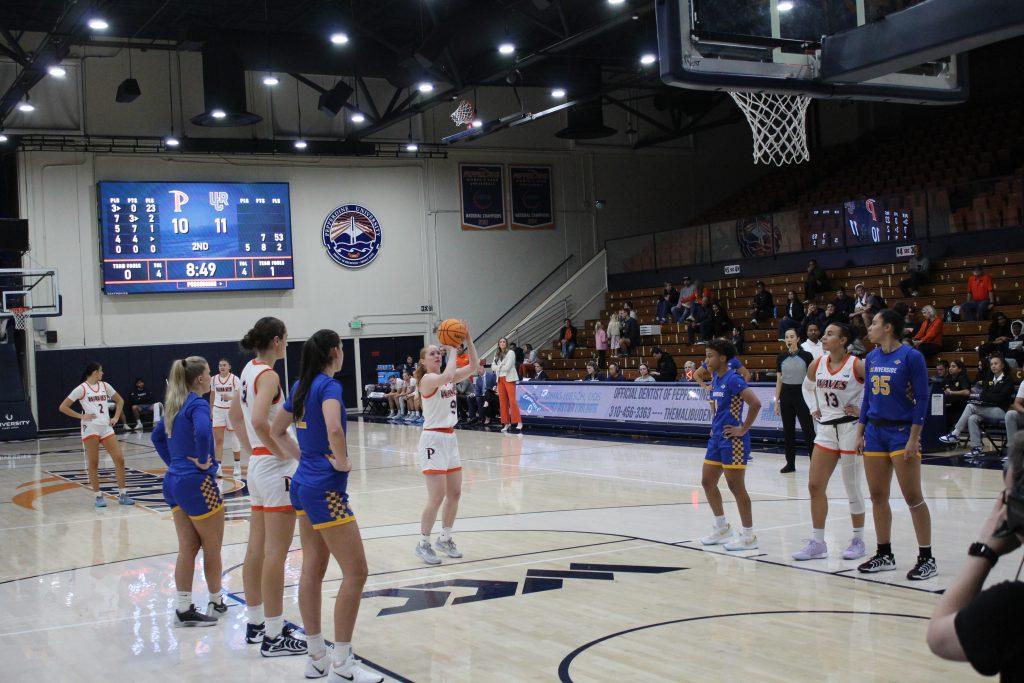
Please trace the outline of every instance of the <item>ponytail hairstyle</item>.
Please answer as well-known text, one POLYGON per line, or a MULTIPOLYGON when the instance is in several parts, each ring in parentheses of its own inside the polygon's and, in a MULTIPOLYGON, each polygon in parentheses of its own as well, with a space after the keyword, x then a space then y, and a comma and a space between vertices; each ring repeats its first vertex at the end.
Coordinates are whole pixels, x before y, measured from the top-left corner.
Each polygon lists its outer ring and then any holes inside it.
POLYGON ((421 379, 426 374, 426 370, 424 361, 429 350, 430 346, 427 346, 422 348, 419 354, 419 361, 417 364, 414 374, 418 386, 421 379))
POLYGON ((844 349, 855 340, 849 325, 842 323, 834 322, 825 327, 836 327, 839 333, 839 338, 845 338, 844 349))
POLYGON ((208 368, 207 361, 201 356, 190 356, 189 357, 173 361, 169 374, 165 396, 163 413, 166 432, 169 438, 172 434, 173 423, 191 389, 193 384, 208 368))
POLYGON ((331 363, 331 350, 341 346, 340 337, 337 332, 327 329, 321 329, 315 333, 303 344, 301 355, 299 377, 292 399, 293 413, 293 422, 299 422, 304 416, 304 404, 314 379, 331 363))
POLYGON ((240 346, 245 350, 258 353, 262 352, 269 348, 275 337, 285 338, 286 330, 284 323, 276 317, 267 316, 259 319, 240 341, 240 346))
POLYGON ((81 378, 80 382, 86 382, 87 378, 102 367, 101 363, 94 361, 87 362, 81 378))

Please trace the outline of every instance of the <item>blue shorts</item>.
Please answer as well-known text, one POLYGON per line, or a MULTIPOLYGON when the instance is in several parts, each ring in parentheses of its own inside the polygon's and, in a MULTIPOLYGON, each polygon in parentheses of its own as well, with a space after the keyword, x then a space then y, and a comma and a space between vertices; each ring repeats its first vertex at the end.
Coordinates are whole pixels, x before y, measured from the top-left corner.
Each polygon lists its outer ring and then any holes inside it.
POLYGON ((200 520, 212 516, 223 508, 223 500, 214 476, 206 472, 198 472, 187 474, 165 474, 163 482, 163 494, 166 502, 173 510, 182 509, 192 520, 200 520))
POLYGON ((725 469, 745 469, 750 459, 751 448, 749 434, 736 438, 730 438, 722 436, 712 436, 709 441, 704 461, 705 464, 723 467, 725 469))
POLYGON ((865 441, 864 456, 895 457, 903 455, 909 438, 911 425, 889 426, 877 426, 868 422, 865 427, 864 436, 865 441))
POLYGON ((348 496, 346 492, 334 490, 325 490, 309 487, 292 480, 289 492, 291 502, 297 516, 307 516, 314 529, 322 529, 355 521, 354 513, 348 505, 348 496))

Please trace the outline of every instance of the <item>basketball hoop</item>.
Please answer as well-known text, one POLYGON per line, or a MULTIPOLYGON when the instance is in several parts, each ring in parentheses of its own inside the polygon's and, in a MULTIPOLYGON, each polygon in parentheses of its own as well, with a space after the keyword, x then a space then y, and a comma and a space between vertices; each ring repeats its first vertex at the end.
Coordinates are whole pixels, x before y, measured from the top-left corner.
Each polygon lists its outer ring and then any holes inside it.
POLYGON ((810 156, 807 144, 806 114, 811 98, 807 96, 764 92, 759 93, 743 92, 729 92, 733 99, 745 115, 752 132, 753 140, 753 156, 755 163, 773 164, 777 166, 808 161, 810 156))
POLYGON ((464 99, 457 106, 450 116, 456 126, 464 125, 468 128, 472 128, 472 123, 475 117, 475 110, 472 103, 468 100, 464 99))
POLYGON ((31 309, 32 307, 22 306, 20 307, 11 307, 9 310, 14 320, 15 329, 20 330, 25 330, 31 309))

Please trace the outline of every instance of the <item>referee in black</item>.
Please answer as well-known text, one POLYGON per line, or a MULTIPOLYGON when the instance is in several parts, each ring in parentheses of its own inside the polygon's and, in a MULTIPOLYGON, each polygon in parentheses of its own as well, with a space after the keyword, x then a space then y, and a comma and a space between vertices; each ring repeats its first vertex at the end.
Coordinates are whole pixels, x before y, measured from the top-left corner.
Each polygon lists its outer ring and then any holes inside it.
POLYGON ((781 415, 783 427, 786 464, 780 471, 782 474, 795 472, 795 434, 796 420, 799 419, 808 453, 812 452, 815 435, 814 424, 802 393, 802 385, 808 369, 814 360, 807 351, 800 348, 797 330, 791 329, 785 332, 786 350, 778 355, 776 368, 777 374, 774 409, 776 415, 781 415))

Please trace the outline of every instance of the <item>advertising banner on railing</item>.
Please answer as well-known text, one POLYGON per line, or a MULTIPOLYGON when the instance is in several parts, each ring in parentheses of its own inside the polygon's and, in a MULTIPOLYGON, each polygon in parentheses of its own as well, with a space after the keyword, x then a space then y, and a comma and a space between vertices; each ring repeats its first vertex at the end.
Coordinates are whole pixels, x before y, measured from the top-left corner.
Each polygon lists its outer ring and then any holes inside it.
POLYGON ((547 230, 555 228, 552 198, 552 170, 550 166, 541 166, 509 165, 509 190, 511 205, 511 225, 513 230, 547 230))
MULTIPOLYGON (((712 415, 708 392, 695 384, 651 383, 558 382, 552 383, 522 382, 517 384, 517 395, 521 412, 524 417, 543 419, 589 420, 608 422, 659 424, 710 428, 712 415)), ((750 385, 763 405, 752 428, 768 430, 781 430, 781 420, 773 411, 774 385, 750 385)))
POLYGON ((509 227, 505 211, 503 166, 499 164, 460 164, 461 225, 463 230, 504 230, 509 227))

